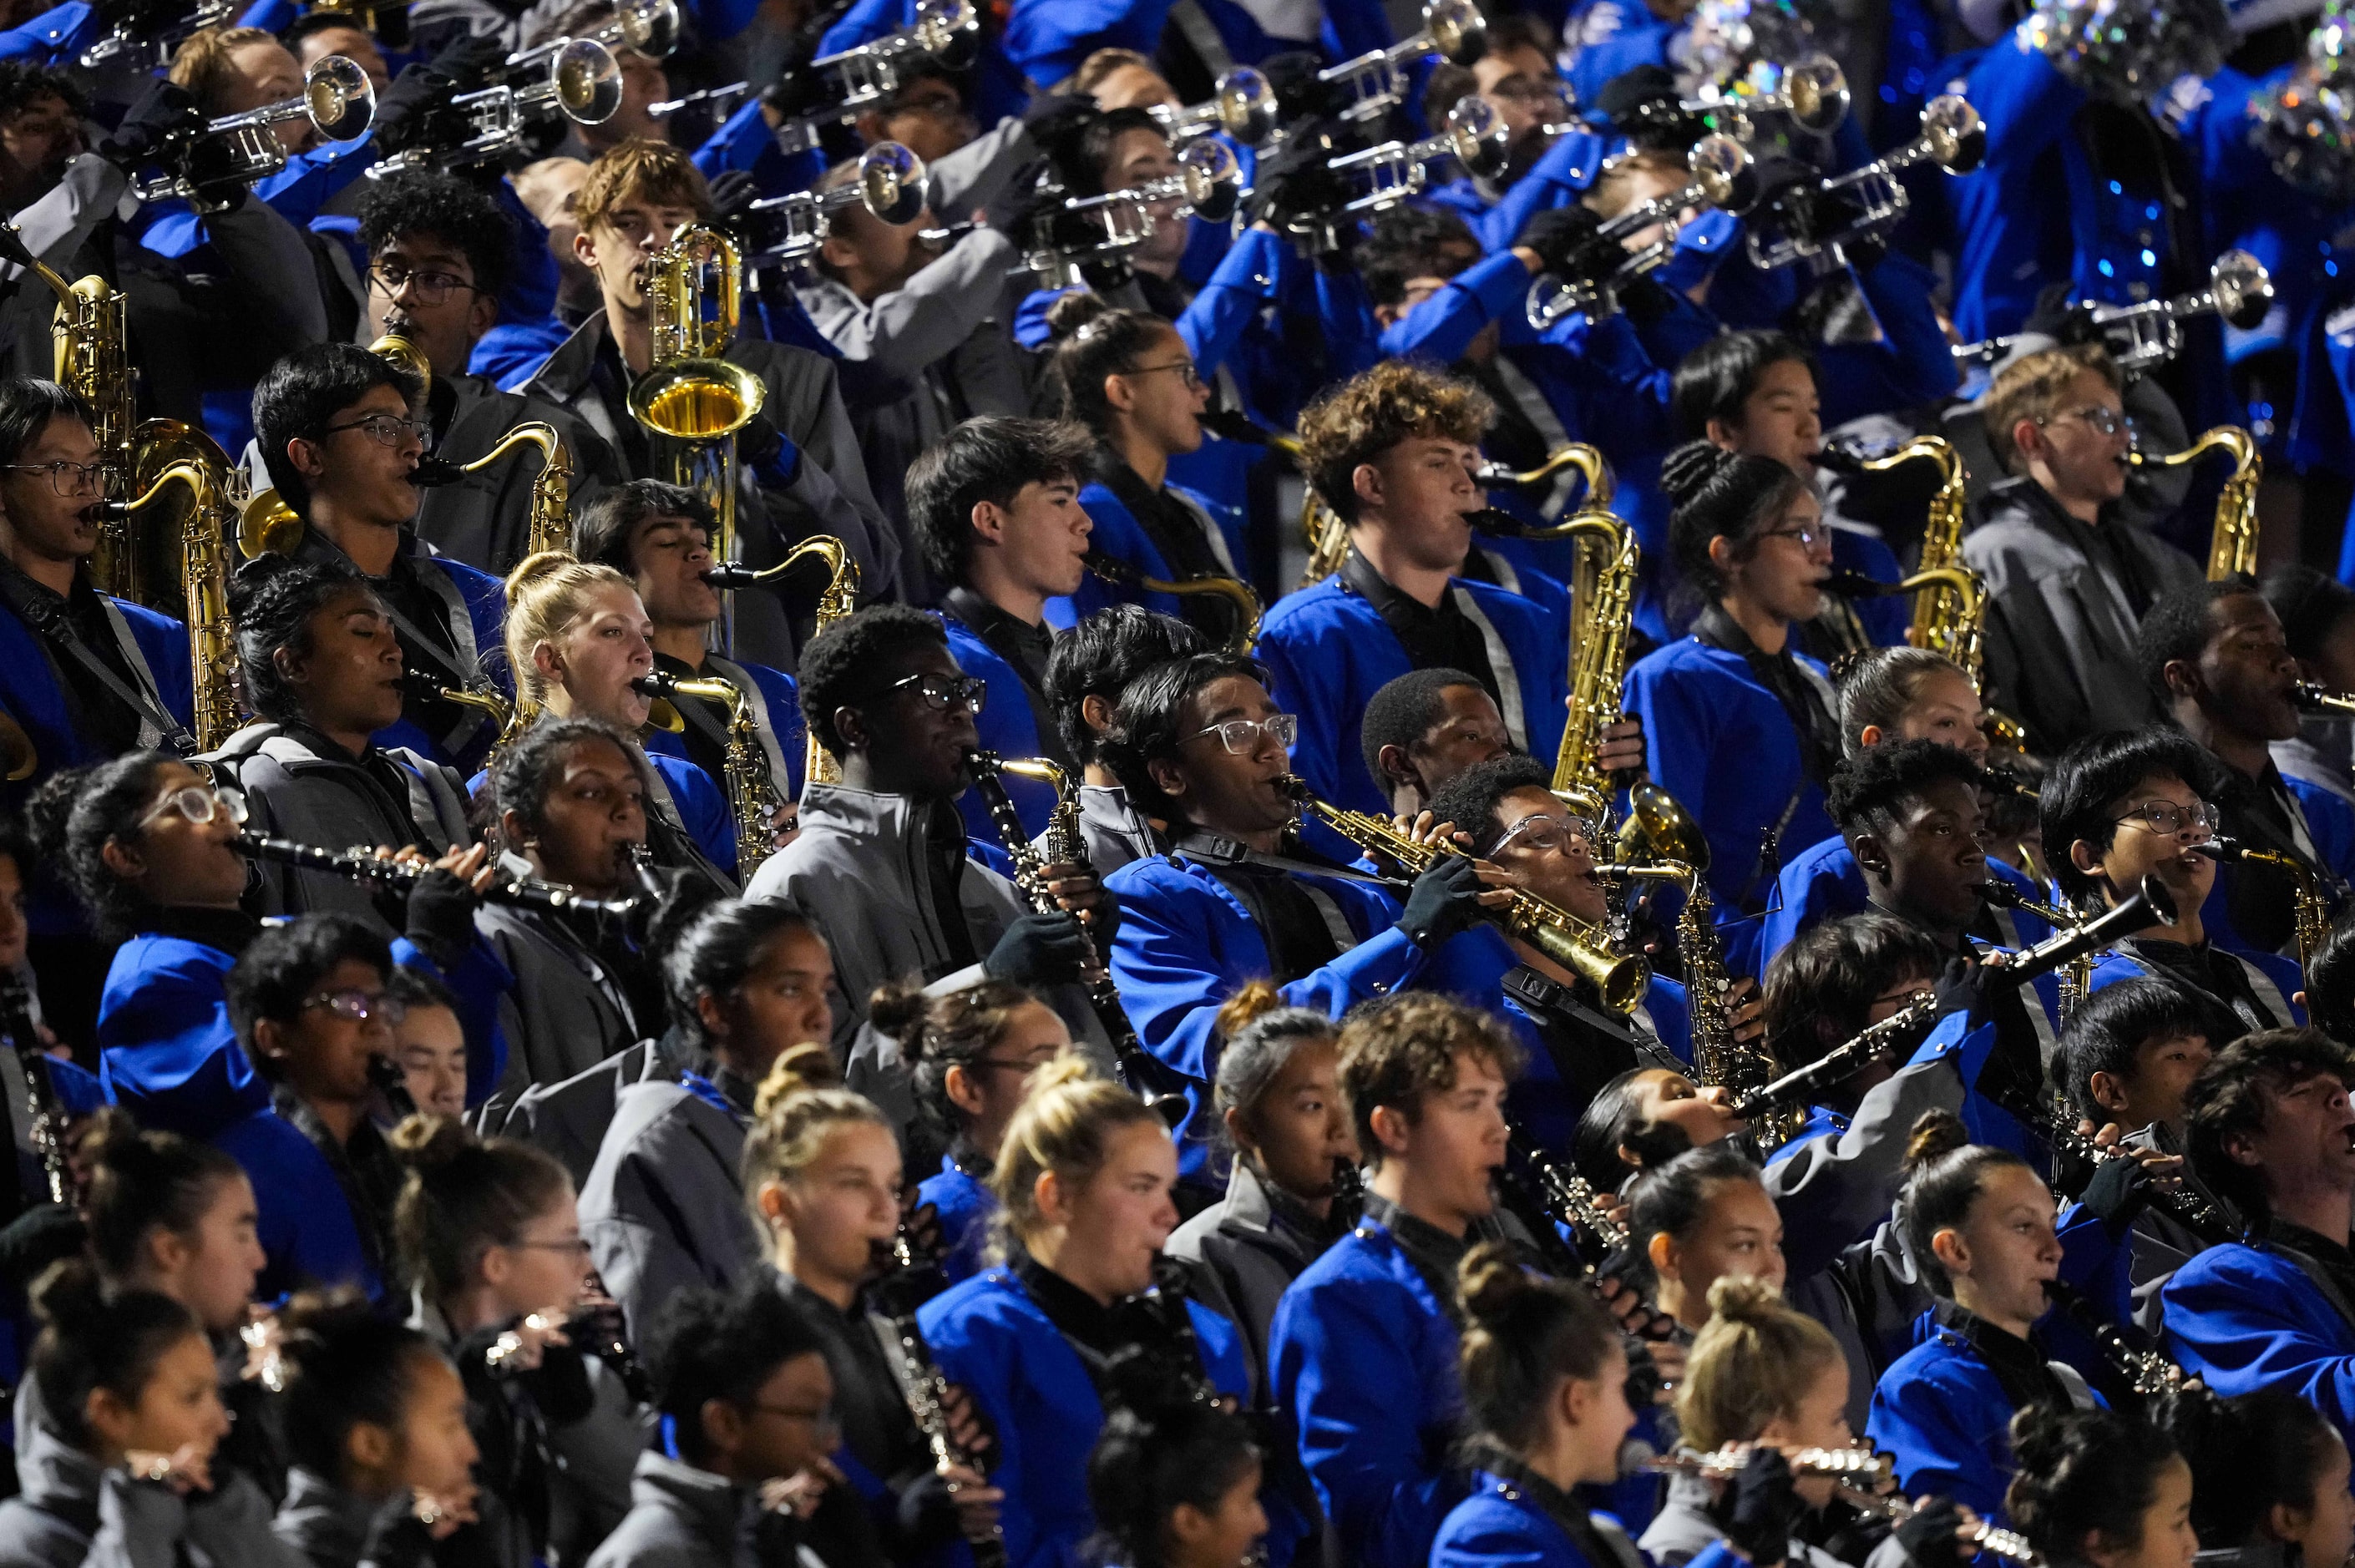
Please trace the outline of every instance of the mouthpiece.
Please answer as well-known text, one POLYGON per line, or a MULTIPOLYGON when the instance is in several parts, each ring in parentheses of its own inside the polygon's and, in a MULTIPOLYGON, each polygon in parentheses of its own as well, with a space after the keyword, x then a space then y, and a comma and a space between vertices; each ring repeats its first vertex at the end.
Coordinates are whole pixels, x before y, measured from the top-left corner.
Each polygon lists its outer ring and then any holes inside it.
POLYGON ((1818 586, 1822 590, 1852 599, 1883 597, 1904 591, 1900 585, 1884 582, 1849 568, 1837 568, 1818 586))
POLYGON ((1220 439, 1258 446, 1266 446, 1270 433, 1240 411, 1229 409, 1210 409, 1198 416, 1198 424, 1220 439))
POLYGON ((971 220, 919 230, 918 238, 927 244, 936 247, 945 247, 973 232, 980 225, 971 220))
POLYGON ((413 484, 425 488, 446 486, 462 479, 464 471, 458 465, 440 458, 426 457, 420 460, 409 477, 413 484))
MULTIPOLYGON (((1520 519, 1499 508, 1485 507, 1465 514, 1465 522, 1476 532, 1493 537, 1514 538, 1523 536, 1529 530, 1520 519)), ((1513 476, 1507 472, 1506 478, 1508 482, 1513 476)))
POLYGON ((2193 853, 2221 863, 2242 861, 2248 858, 2247 847, 2239 841, 2227 836, 2216 835, 2202 842, 2190 846, 2193 853))
POLYGON ((671 696, 675 679, 658 670, 635 678, 630 683, 632 690, 651 699, 663 699, 671 696))
POLYGON ((726 591, 751 588, 759 585, 760 574, 755 568, 734 563, 718 563, 702 573, 702 580, 715 588, 726 591))
POLYGON ((2007 909, 2017 909, 2026 897, 2019 888, 1999 879, 1991 879, 1979 888, 1979 896, 1984 903, 1993 907, 2007 909))
POLYGON ((130 518, 132 514, 130 507, 123 502, 107 501, 99 503, 86 509, 85 514, 92 521, 106 523, 123 522, 130 518))

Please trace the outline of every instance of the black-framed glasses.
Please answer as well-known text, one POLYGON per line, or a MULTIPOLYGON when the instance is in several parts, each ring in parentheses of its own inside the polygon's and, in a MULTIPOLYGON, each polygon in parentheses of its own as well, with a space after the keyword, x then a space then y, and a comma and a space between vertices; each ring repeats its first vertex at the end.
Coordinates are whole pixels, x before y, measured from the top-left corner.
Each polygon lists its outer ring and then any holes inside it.
POLYGON ((2169 834, 2198 829, 2212 831, 2219 821, 2216 808, 2205 801, 2197 801, 2188 807, 2173 801, 2153 800, 2142 803, 2114 821, 2115 826, 2140 821, 2158 833, 2169 834))
POLYGON ((1517 842, 1531 850, 1542 853, 1567 850, 1573 836, 1591 847, 1596 841, 1598 830, 1593 821, 1574 816, 1559 818, 1535 813, 1519 821, 1500 836, 1491 852, 1492 855, 1517 842))
POLYGON ((2063 419, 2075 418, 2101 436, 2108 438, 2131 430, 2134 425, 2132 418, 2122 410, 2094 405, 2073 409, 2064 410, 2037 421, 2041 429, 2063 419))
POLYGON ((838 1430, 837 1419, 830 1406, 811 1407, 773 1404, 759 1402, 751 1402, 743 1407, 748 1410, 797 1422, 807 1422, 821 1432, 838 1430))
POLYGON ((99 463, 83 464, 59 461, 42 464, 2 464, 8 471, 47 474, 52 491, 61 497, 98 493, 101 487, 105 465, 99 463))
POLYGON ((304 999, 304 1008, 321 1008, 348 1021, 358 1022, 375 1020, 389 1025, 398 1024, 406 1019, 407 1002, 382 991, 370 992, 354 988, 314 994, 304 999))
POLYGON ((389 297, 397 296, 406 285, 413 290, 412 297, 421 304, 432 306, 445 302, 453 289, 480 293, 480 289, 453 273, 436 270, 413 270, 380 262, 369 270, 369 278, 389 297))
POLYGON ((1831 537, 1829 524, 1818 524, 1769 530, 1761 535, 1761 538, 1787 538, 1796 541, 1803 551, 1811 552, 1820 545, 1828 546, 1831 537))
POLYGON ((427 420, 387 413, 377 413, 340 425, 324 427, 319 433, 323 436, 350 430, 363 430, 378 444, 389 449, 397 449, 400 444, 404 434, 414 437, 421 445, 425 443, 430 429, 427 420))
POLYGON ((1263 720, 1234 719, 1209 726, 1194 733, 1189 738, 1216 735, 1230 754, 1244 757, 1255 749, 1260 736, 1264 735, 1288 752, 1296 738, 1298 721, 1296 715, 1278 712, 1263 720))
POLYGON ((242 798, 222 795, 208 786, 190 785, 175 790, 155 803, 140 820, 142 829, 166 813, 176 811, 194 826, 203 827, 215 820, 216 815, 225 815, 232 823, 242 826, 249 818, 242 798))
POLYGON ((576 1257, 586 1257, 591 1254, 591 1246, 582 1236, 576 1235, 560 1241, 539 1241, 521 1240, 502 1244, 512 1249, 527 1250, 543 1250, 576 1257))
POLYGON ((891 683, 886 690, 894 693, 910 686, 916 687, 926 706, 936 712, 947 712, 961 703, 969 713, 976 715, 982 711, 986 691, 986 682, 969 676, 951 676, 928 673, 908 676, 891 683))
POLYGON ((1205 385, 1195 361, 1189 360, 1154 366, 1141 366, 1122 374, 1132 376, 1165 372, 1178 372, 1184 384, 1190 390, 1199 389, 1205 385))

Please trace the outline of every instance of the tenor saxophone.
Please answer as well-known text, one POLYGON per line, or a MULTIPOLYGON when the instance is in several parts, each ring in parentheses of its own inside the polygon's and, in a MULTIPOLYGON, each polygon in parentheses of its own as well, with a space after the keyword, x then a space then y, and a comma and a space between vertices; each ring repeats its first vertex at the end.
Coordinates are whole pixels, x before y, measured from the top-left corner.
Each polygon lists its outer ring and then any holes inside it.
POLYGON ((558 431, 549 423, 530 420, 510 429, 485 454, 461 466, 431 458, 421 461, 411 479, 420 485, 439 486, 484 469, 522 446, 534 447, 542 456, 541 469, 533 482, 525 555, 571 550, 569 498, 572 460, 558 431))
MULTIPOLYGON (((860 584, 859 567, 839 539, 823 535, 810 536, 794 545, 776 565, 757 570, 721 561, 705 573, 705 580, 724 592, 761 585, 779 577, 805 559, 821 559, 829 567, 829 582, 815 604, 815 632, 821 633, 856 610, 860 584)), ((835 784, 840 780, 839 764, 811 730, 805 742, 805 784, 835 784)))
POLYGON ((144 482, 139 494, 125 503, 108 503, 101 516, 125 524, 138 513, 176 507, 192 674, 194 732, 199 752, 216 750, 240 726, 234 682, 237 659, 226 594, 230 567, 226 533, 236 505, 229 461, 209 437, 166 420, 151 420, 141 426, 132 472, 144 482))
POLYGON ((1214 574, 1177 580, 1146 577, 1131 563, 1103 552, 1091 550, 1083 562, 1088 572, 1114 586, 1177 596, 1213 595, 1228 599, 1234 609, 1237 627, 1226 644, 1228 652, 1248 656, 1258 638, 1263 609, 1254 589, 1240 579, 1214 574))
POLYGON ((2255 506, 2264 468, 2255 440, 2247 429, 2234 426, 2219 426, 2206 430, 2181 451, 2156 458, 2131 450, 2129 459, 2137 465, 2168 468, 2190 465, 2211 450, 2222 450, 2232 457, 2234 468, 2222 487, 2215 508, 2206 577, 2211 582, 2255 572, 2260 522, 2255 506))

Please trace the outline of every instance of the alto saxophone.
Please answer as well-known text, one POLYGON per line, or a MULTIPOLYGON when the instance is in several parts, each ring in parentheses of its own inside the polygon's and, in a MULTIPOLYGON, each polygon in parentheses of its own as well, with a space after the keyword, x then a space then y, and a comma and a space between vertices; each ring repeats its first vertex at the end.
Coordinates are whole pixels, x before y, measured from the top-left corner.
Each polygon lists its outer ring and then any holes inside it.
MULTIPOLYGON (((681 698, 698 698, 723 703, 730 715, 722 761, 725 788, 736 830, 738 883, 744 885, 774 849, 775 818, 782 800, 748 696, 736 682, 715 674, 679 678, 656 671, 639 678, 635 684, 645 694, 674 705, 681 698)), ((663 727, 684 727, 675 715, 663 727)))
POLYGON ((2155 458, 2130 450, 2129 460, 2137 465, 2168 468, 2190 465, 2211 450, 2222 450, 2232 457, 2234 468, 2221 491, 2214 513, 2206 576, 2209 581, 2219 581, 2236 575, 2251 575, 2256 570, 2260 520, 2255 507, 2264 466, 2254 440, 2248 430, 2232 425, 2211 428, 2179 452, 2155 458))
MULTIPOLYGON (((723 592, 762 585, 777 578, 805 559, 817 558, 826 565, 831 576, 815 606, 815 631, 820 633, 855 611, 860 586, 859 567, 838 538, 823 535, 808 537, 793 546, 776 565, 756 570, 732 563, 719 562, 705 573, 705 580, 723 592)), ((807 736, 805 763, 805 784, 833 784, 841 779, 838 761, 821 746, 814 731, 807 736)))
MULTIPOLYGON (((1777 1065, 1761 1046, 1742 1044, 1735 1037, 1730 1010, 1734 982, 1725 965, 1722 939, 1716 927, 1707 880, 1697 867, 1673 860, 1652 864, 1612 866, 1607 874, 1634 881, 1658 881, 1675 884, 1684 894, 1677 922, 1677 947, 1683 964, 1696 1081, 1703 1086, 1726 1087, 1737 1101, 1753 1096, 1776 1077, 1777 1065)), ((1770 1150, 1792 1139, 1805 1123, 1808 1107, 1798 1104, 1766 1109, 1753 1126, 1760 1144, 1770 1150)))
POLYGON ((1090 550, 1083 562, 1088 572, 1114 586, 1177 596, 1214 595, 1230 600, 1236 614, 1236 629, 1226 644, 1228 652, 1247 656, 1257 641, 1263 609, 1256 592, 1247 583, 1236 578, 1212 574, 1173 581, 1145 577, 1133 564, 1100 551, 1090 550))
MULTIPOLYGON (((1487 912, 1502 925, 1508 935, 1529 943, 1593 987, 1605 1007, 1624 1015, 1633 1011, 1648 983, 1649 970, 1642 959, 1614 951, 1602 927, 1581 920, 1561 906, 1525 889, 1514 889, 1508 906, 1487 912)), ((1285 774, 1277 783, 1295 802, 1361 848, 1391 860, 1412 875, 1419 875, 1444 855, 1465 853, 1453 844, 1418 842, 1385 819, 1336 806, 1316 797, 1298 777, 1285 774)))

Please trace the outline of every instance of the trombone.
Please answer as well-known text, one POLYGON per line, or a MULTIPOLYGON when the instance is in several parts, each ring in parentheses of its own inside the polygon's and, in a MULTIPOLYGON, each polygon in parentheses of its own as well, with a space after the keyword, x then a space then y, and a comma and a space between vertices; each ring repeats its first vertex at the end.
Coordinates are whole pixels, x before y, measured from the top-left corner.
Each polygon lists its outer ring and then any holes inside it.
POLYGON ((600 124, 618 111, 623 92, 620 66, 609 48, 592 37, 556 40, 508 57, 505 66, 517 78, 527 78, 538 69, 541 79, 520 86, 507 80, 450 98, 446 108, 467 134, 454 147, 422 143, 390 154, 366 171, 370 178, 382 178, 405 170, 478 163, 499 157, 520 143, 527 127, 557 112, 579 124, 600 124))
POLYGON ((1747 213, 1757 200, 1757 183, 1752 154, 1739 140, 1718 132, 1698 141, 1689 157, 1689 183, 1678 191, 1637 204, 1600 226, 1593 237, 1594 247, 1616 249, 1649 227, 1659 226, 1661 236, 1638 250, 1617 257, 1604 276, 1566 279, 1542 274, 1531 285, 1525 311, 1529 326, 1542 332, 1571 313, 1602 314, 1616 311, 1616 290, 1666 262, 1674 249, 1680 214, 1692 206, 1715 207, 1739 216, 1747 213))
POLYGON ((1200 103, 1180 108, 1159 103, 1147 109, 1164 129, 1174 146, 1195 137, 1220 131, 1245 145, 1257 146, 1266 142, 1275 130, 1279 108, 1273 89, 1263 73, 1244 65, 1224 72, 1217 79, 1212 96, 1200 103))
POLYGON ((1874 162, 1807 187, 1790 189, 1774 197, 1769 207, 1781 222, 1773 228, 1751 228, 1746 242, 1753 266, 1770 270, 1820 257, 1832 267, 1846 265, 1848 248, 1886 232, 1910 210, 1910 196, 1894 171, 1926 162, 1956 177, 1973 172, 1984 157, 1987 138, 1983 120, 1966 99, 1946 93, 1931 101, 1921 112, 1921 135, 1874 162), (1826 223, 1845 212, 1849 216, 1835 228, 1826 223))
POLYGON ((926 166, 921 158, 898 143, 883 142, 871 146, 858 157, 855 180, 824 192, 800 191, 752 202, 744 214, 745 260, 753 264, 774 261, 794 264, 814 255, 831 233, 831 214, 858 204, 882 223, 897 227, 913 222, 922 213, 926 197, 926 166))
POLYGON ((1422 30, 1389 48, 1375 50, 1318 72, 1317 81, 1346 92, 1348 105, 1340 112, 1348 121, 1374 120, 1405 100, 1413 66, 1434 54, 1455 65, 1469 67, 1486 52, 1487 24, 1475 0, 1424 0, 1422 30))
POLYGON ((331 55, 317 59, 304 73, 304 90, 295 97, 210 121, 202 131, 175 136, 157 155, 168 173, 133 184, 133 193, 142 203, 177 197, 206 213, 222 211, 228 201, 209 194, 230 185, 247 185, 283 170, 289 155, 274 127, 306 120, 326 142, 349 142, 365 135, 373 122, 375 89, 361 68, 345 57, 331 55))

